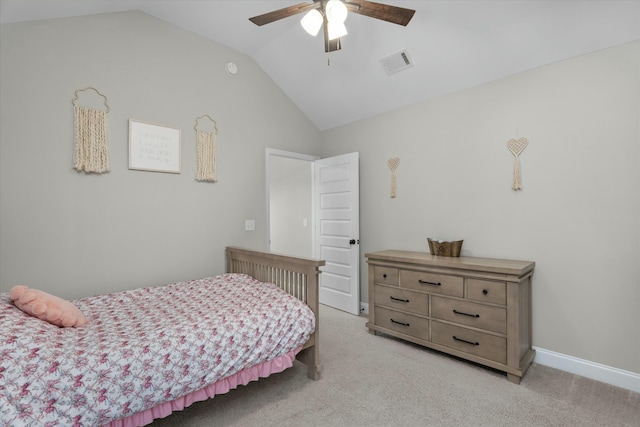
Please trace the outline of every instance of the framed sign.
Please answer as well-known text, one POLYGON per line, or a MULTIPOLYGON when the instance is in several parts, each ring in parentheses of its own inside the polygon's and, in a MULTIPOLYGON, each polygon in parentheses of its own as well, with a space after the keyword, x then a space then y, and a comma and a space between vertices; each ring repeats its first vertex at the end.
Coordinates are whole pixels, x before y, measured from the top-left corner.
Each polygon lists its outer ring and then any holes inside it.
POLYGON ((160 172, 175 173, 181 173, 181 129, 143 122, 129 119, 129 169, 160 172))

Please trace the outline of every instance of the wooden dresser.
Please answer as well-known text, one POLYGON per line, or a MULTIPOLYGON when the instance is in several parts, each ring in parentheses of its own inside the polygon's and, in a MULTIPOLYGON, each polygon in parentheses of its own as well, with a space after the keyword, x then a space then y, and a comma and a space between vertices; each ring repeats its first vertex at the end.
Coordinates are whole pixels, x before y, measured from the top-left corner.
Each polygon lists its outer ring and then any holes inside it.
POLYGON ((386 250, 379 252, 365 254, 368 264, 369 302, 369 332, 373 334, 377 331, 506 372, 508 380, 518 384, 533 360, 535 353, 531 346, 531 281, 535 262, 469 257, 444 257, 418 252, 386 250))

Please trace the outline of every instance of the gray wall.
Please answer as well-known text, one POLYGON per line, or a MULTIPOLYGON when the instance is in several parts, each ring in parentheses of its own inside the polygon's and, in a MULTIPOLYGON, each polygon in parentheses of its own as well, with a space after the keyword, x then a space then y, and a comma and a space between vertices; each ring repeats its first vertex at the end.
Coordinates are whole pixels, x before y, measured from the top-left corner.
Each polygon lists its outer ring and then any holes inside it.
MULTIPOLYGON (((322 157, 353 151, 360 151, 361 254, 388 248, 427 251, 426 238, 464 239, 462 255, 531 260, 537 262, 533 284, 533 344, 538 347, 633 372, 640 371, 640 51, 639 41, 544 67, 323 133, 322 157), (511 191, 514 158, 505 145, 510 138, 528 137, 529 144, 521 156, 523 191, 511 191), (386 159, 397 156, 401 159, 397 174, 397 199, 389 198, 390 173, 386 159)), ((362 299, 367 302, 366 263, 362 257, 362 299)), ((402 79, 402 72, 390 78, 402 79)))
POLYGON ((2 25, 0 37, 0 291, 5 292, 19 282, 68 298, 72 298, 217 274, 224 270, 224 246, 234 244, 266 250, 265 147, 315 154, 320 134, 316 128, 249 57, 139 12, 121 13, 2 25), (73 130, 72 98, 75 90, 93 85, 108 97, 111 112, 107 115, 112 172, 101 175, 89 175, 72 170, 73 130), (182 128, 182 171, 181 175, 128 170, 128 123, 129 118, 182 128), (195 181, 195 117, 209 113, 218 123, 218 183, 202 183, 195 181), (230 61, 238 63, 240 73, 230 77, 223 66, 230 61), (244 232, 244 219, 256 219, 256 232, 244 232))

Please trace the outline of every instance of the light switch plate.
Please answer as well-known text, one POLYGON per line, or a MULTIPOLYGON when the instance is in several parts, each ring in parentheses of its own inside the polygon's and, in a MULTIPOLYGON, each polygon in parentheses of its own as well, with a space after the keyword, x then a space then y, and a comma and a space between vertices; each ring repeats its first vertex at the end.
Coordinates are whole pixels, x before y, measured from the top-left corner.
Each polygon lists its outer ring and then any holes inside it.
POLYGON ((254 231, 255 229, 255 220, 245 220, 245 231, 254 231))

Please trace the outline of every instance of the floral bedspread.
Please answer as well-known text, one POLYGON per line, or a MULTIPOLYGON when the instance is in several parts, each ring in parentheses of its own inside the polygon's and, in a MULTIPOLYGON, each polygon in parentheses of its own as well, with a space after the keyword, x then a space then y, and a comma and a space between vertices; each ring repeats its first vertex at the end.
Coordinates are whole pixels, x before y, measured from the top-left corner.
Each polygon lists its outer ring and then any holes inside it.
POLYGON ((74 300, 74 304, 90 319, 89 325, 79 328, 59 328, 25 314, 11 303, 7 294, 0 294, 0 426, 99 426, 178 398, 242 370, 285 354, 301 346, 315 329, 314 313, 305 305, 271 284, 265 284, 243 274, 226 274, 220 276, 74 300))

